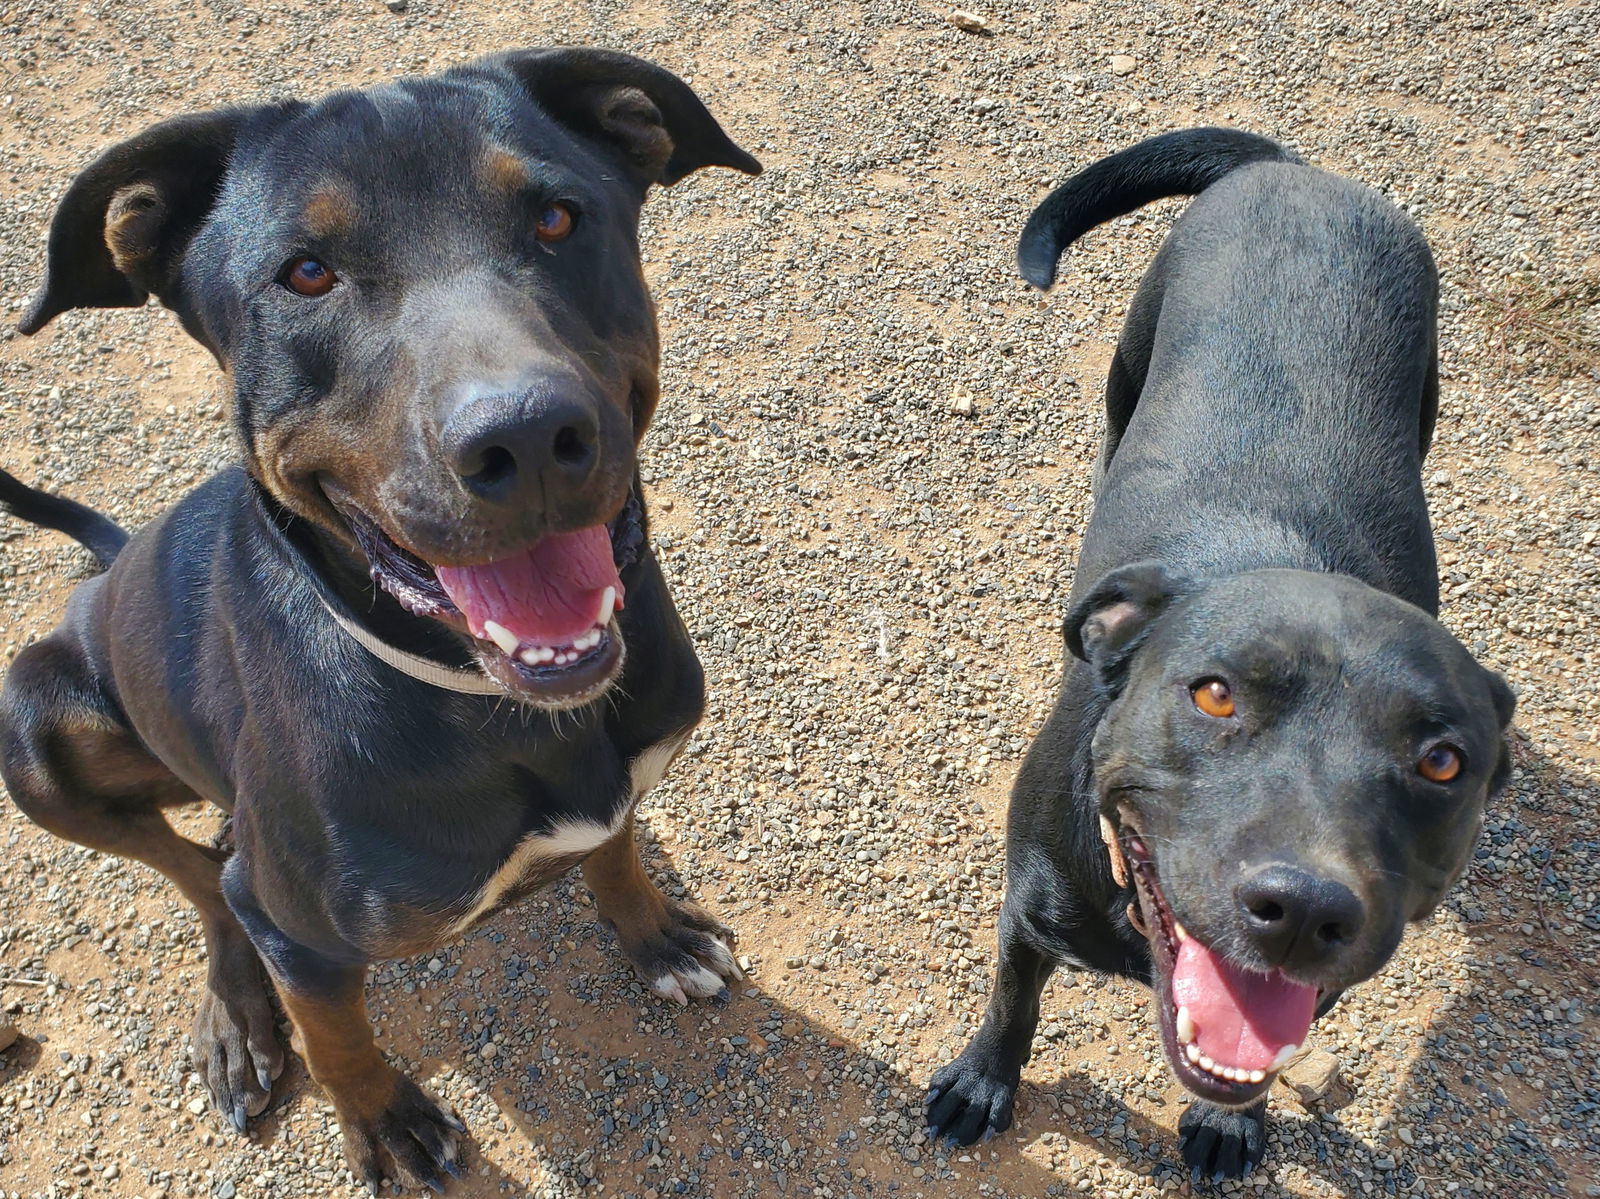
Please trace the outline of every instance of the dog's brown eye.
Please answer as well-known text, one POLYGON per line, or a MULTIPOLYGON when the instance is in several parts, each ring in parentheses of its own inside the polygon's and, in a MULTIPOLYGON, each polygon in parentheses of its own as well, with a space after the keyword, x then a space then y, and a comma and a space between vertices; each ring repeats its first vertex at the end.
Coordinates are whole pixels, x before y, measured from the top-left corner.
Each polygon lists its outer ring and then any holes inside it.
POLYGON ((1205 715, 1216 718, 1227 718, 1234 715, 1235 706, 1231 691, 1227 683, 1219 679, 1212 679, 1201 682, 1192 688, 1191 695, 1196 708, 1205 715))
POLYGON ((539 241, 549 243, 563 240, 571 233, 575 223, 575 218, 571 209, 564 204, 554 203, 547 206, 542 213, 536 226, 535 234, 539 241))
POLYGON ((1457 777, 1463 768, 1463 758, 1461 753, 1454 745, 1442 744, 1432 748, 1418 761, 1417 770, 1424 778, 1436 783, 1446 783, 1457 777))
POLYGON ((319 261, 309 257, 299 257, 289 262, 283 277, 284 285, 299 295, 311 297, 322 296, 332 289, 337 280, 336 274, 319 261))

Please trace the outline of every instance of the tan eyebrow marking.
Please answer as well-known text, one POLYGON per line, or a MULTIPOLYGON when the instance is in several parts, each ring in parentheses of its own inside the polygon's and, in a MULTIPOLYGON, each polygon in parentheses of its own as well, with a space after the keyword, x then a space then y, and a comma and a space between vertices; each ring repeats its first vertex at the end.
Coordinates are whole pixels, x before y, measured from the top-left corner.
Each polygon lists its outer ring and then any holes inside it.
POLYGON ((324 184, 312 193, 302 212, 302 221, 308 232, 314 236, 325 237, 347 232, 355 223, 358 215, 357 205, 342 187, 332 184, 324 184))
POLYGON ((489 188, 506 193, 512 193, 526 186, 530 178, 527 166, 517 155, 497 147, 491 149, 483 156, 480 169, 484 181, 489 188))

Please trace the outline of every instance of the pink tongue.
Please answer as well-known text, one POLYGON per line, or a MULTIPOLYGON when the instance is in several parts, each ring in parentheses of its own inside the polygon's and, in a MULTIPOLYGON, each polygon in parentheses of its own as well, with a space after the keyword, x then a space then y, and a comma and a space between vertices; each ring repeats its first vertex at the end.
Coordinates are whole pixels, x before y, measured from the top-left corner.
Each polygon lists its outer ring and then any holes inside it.
POLYGON ((540 646, 560 647, 570 644, 595 625, 606 587, 615 587, 620 608, 623 589, 614 561, 609 531, 603 524, 581 530, 546 537, 520 555, 477 566, 436 568, 436 575, 448 595, 465 616, 472 635, 487 638, 483 624, 492 620, 524 642, 540 646))
POLYGON ((1229 963, 1190 936, 1182 943, 1172 970, 1172 991, 1175 1004, 1187 1008, 1197 1029, 1196 1042, 1201 1053, 1220 1065, 1250 1070, 1269 1070, 1279 1051, 1286 1045, 1303 1045, 1315 1011, 1317 988, 1290 981, 1277 971, 1269 975, 1253 974, 1229 963))

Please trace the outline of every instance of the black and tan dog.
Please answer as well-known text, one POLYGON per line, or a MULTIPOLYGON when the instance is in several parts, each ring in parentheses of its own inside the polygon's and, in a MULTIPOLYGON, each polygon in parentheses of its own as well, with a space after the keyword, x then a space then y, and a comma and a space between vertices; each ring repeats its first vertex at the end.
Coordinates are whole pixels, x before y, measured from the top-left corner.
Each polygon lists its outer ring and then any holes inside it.
POLYGON ((1048 288, 1064 247, 1096 225, 1162 196, 1201 193, 1178 221, 1137 293, 1111 368, 1100 476, 1064 630, 1073 663, 1053 715, 1031 748, 1012 793, 996 984, 984 1023, 961 1057, 934 1077, 928 1101, 932 1132, 964 1143, 1006 1128, 1048 975, 1062 964, 1145 980, 1170 1066, 1197 1099, 1180 1120, 1185 1157, 1195 1175, 1239 1175, 1262 1157, 1266 1092, 1277 1072, 1343 990, 1375 974, 1395 951, 1406 924, 1429 915, 1467 864, 1486 802, 1506 780, 1512 693, 1435 620, 1439 587, 1420 470, 1436 417, 1435 267, 1417 228, 1373 191, 1306 166, 1265 138, 1218 129, 1159 136, 1088 168, 1043 201, 1024 231, 1018 256, 1026 279, 1048 288))
POLYGON ((721 926, 699 908, 665 898, 643 871, 633 835, 633 808, 682 746, 703 710, 703 675, 648 544, 634 455, 658 402, 658 336, 637 250, 637 218, 647 190, 713 164, 759 173, 680 78, 635 58, 602 50, 554 49, 500 54, 441 74, 318 100, 202 113, 165 122, 108 151, 73 182, 50 227, 46 282, 20 324, 29 334, 71 307, 136 305, 154 293, 230 373, 245 467, 223 471, 132 538, 92 511, 0 478, 0 501, 21 517, 76 535, 110 568, 74 591, 61 627, 17 657, 0 702, 4 779, 20 808, 54 834, 147 863, 170 878, 201 913, 210 963, 194 1039, 198 1067, 218 1107, 241 1128, 264 1108, 283 1061, 266 984, 269 976, 303 1039, 309 1069, 334 1102, 356 1176, 372 1185, 398 1170, 435 1187, 456 1170, 458 1121, 381 1057, 363 1007, 367 963, 428 950, 578 862, 629 958, 659 995, 711 997, 739 973, 721 926), (161 809, 206 799, 231 813, 231 855, 177 836, 161 809))

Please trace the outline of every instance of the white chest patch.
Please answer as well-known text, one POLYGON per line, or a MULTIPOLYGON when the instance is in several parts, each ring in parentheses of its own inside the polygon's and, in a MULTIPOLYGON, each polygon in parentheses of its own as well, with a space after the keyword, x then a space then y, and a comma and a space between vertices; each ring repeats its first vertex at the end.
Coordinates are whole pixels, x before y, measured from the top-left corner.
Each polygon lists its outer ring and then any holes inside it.
POLYGON ((479 892, 466 914, 455 923, 453 932, 459 934, 501 905, 505 896, 543 865, 556 858, 570 858, 577 861, 620 834, 637 802, 657 784, 688 738, 687 732, 648 747, 635 758, 630 768, 629 795, 613 814, 609 823, 586 820, 561 820, 548 831, 526 835, 479 892))

